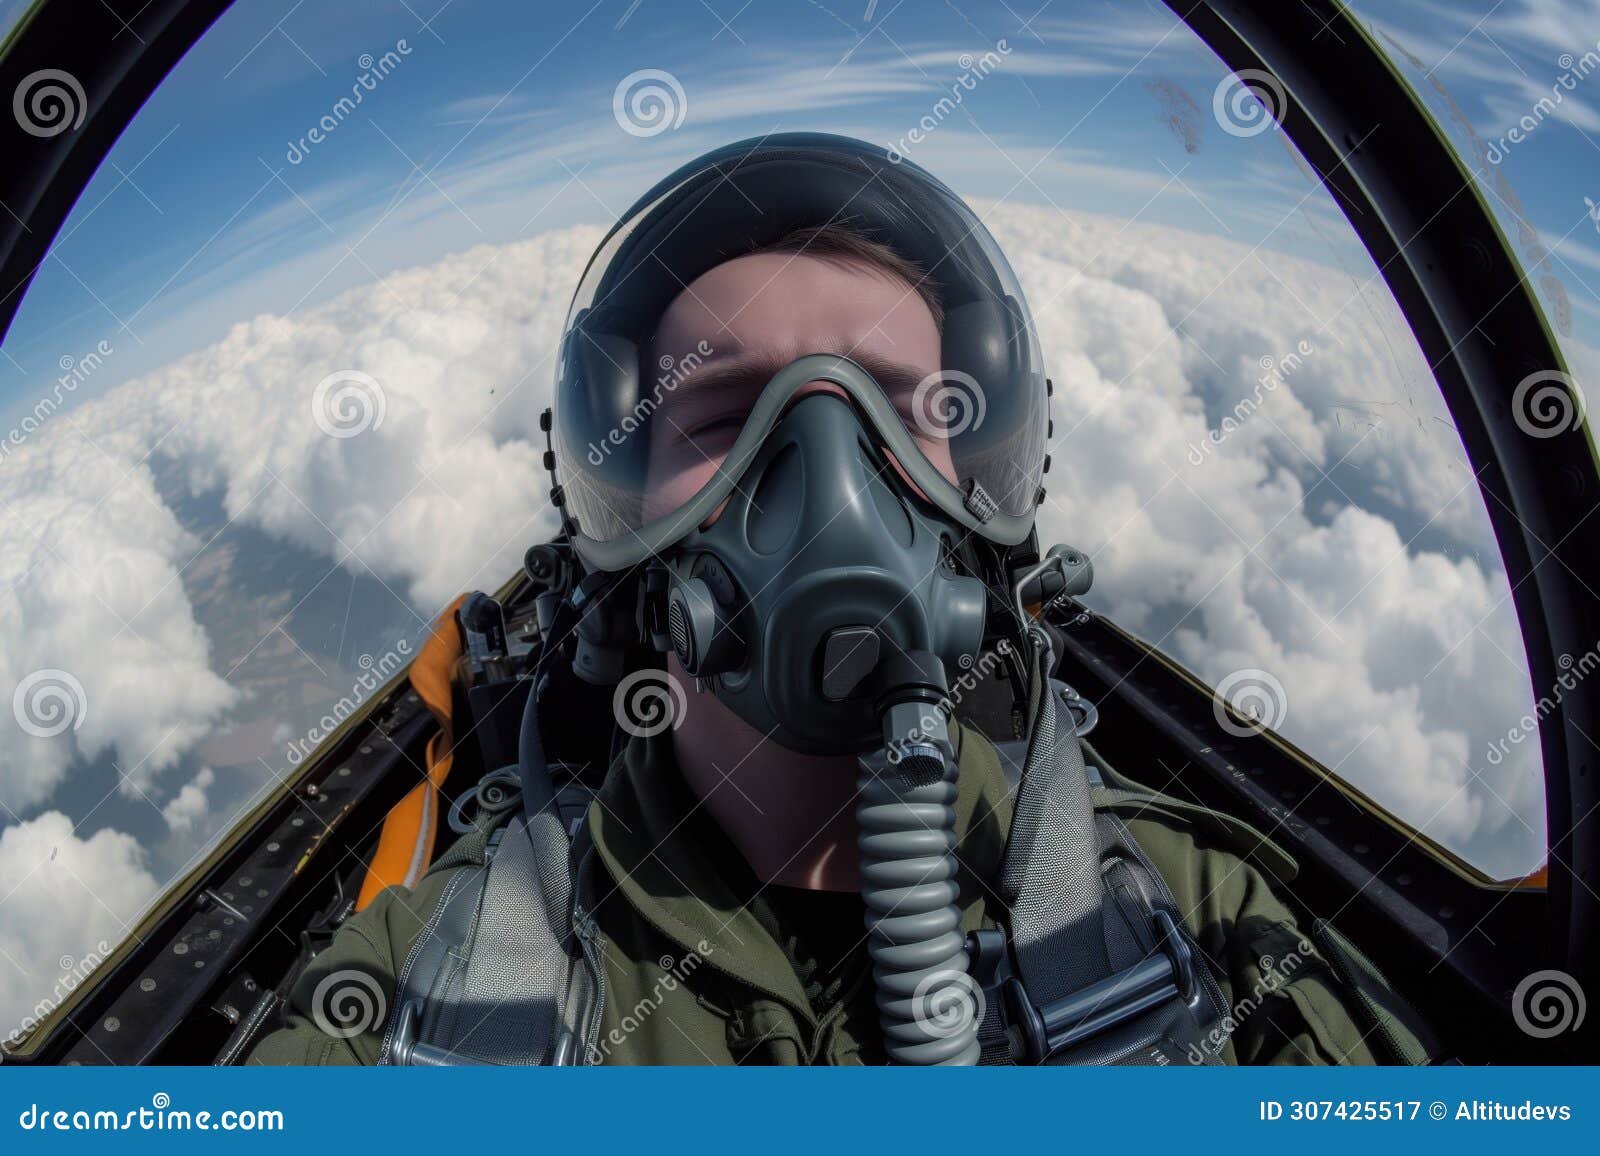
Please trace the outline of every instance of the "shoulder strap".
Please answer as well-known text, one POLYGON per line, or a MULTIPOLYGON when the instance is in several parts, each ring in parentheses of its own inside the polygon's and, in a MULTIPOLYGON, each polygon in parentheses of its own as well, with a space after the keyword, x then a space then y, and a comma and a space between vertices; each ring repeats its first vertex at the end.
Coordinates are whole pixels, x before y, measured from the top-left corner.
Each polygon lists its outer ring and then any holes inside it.
POLYGON ((571 1006, 576 998, 599 998, 597 982, 574 983, 574 966, 588 970, 594 961, 574 934, 575 860, 571 832, 580 826, 585 788, 570 786, 551 796, 546 806, 529 816, 516 816, 489 839, 483 864, 460 868, 414 946, 398 980, 394 1014, 387 1029, 381 1063, 471 1063, 534 1065, 581 1060, 584 1050, 564 1040, 564 1026, 592 1021, 589 1009, 571 1006))
POLYGON ((552 809, 545 809, 509 826, 485 878, 477 919, 466 948, 459 989, 447 992, 439 1010, 434 1043, 450 1050, 510 1064, 541 1064, 551 1056, 558 1022, 557 1003, 566 986, 569 968, 571 883, 566 832, 552 809))
POLYGON ((520 809, 504 827, 485 834, 511 813, 506 808, 479 812, 484 824, 464 844, 486 837, 484 865, 465 872, 451 884, 407 960, 399 980, 394 1012, 385 1036, 382 1063, 537 1065, 583 1061, 589 1050, 571 1038, 571 1026, 598 1022, 598 1009, 573 1006, 574 1001, 597 1002, 603 995, 603 977, 596 973, 587 983, 579 973, 599 969, 587 912, 575 908, 576 877, 590 857, 574 855, 574 841, 593 793, 576 781, 557 787, 547 761, 539 725, 540 686, 534 685, 525 704, 519 741, 520 809))
POLYGON ((1225 1006, 1219 989, 1189 935, 1164 881, 1115 815, 1097 810, 1066 688, 1037 669, 1031 714, 1034 720, 999 884, 1009 906, 1012 977, 1005 982, 1005 1012, 1021 1024, 1035 1058, 1055 1063, 1129 1063, 1214 1062, 1221 1048, 1201 1046, 1223 1020, 1225 1006))
POLYGON ((1103 899, 1094 816, 1082 753, 1070 719, 1059 702, 1059 684, 1039 679, 1034 719, 999 885, 1009 904, 1013 950, 1030 990, 1064 994, 1111 973, 1101 924, 1103 899))
POLYGON ((471 936, 488 870, 487 860, 459 866, 413 945, 397 979, 394 1001, 384 1037, 378 1065, 404 1065, 414 1062, 411 1053, 416 1037, 418 1018, 435 988, 446 983, 459 960, 461 949, 471 936))

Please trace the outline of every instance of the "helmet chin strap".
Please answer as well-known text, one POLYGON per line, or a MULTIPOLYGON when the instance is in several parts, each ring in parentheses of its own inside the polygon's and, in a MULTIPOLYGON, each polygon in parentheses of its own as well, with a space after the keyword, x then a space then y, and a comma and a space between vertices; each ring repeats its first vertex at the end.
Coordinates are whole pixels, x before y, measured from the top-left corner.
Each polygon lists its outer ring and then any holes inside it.
POLYGON ((881 1023, 889 1062, 912 1065, 974 1065, 978 1059, 978 1002, 960 924, 956 823, 957 763, 948 735, 947 687, 941 661, 930 653, 903 654, 884 664, 878 700, 884 747, 861 757, 857 811, 861 883, 881 1023))

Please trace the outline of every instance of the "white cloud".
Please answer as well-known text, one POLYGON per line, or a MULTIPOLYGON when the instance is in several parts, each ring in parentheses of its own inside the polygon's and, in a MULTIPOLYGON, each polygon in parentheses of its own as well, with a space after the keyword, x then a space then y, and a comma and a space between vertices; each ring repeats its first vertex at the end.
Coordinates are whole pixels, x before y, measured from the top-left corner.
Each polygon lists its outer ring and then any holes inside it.
POLYGON ((45 801, 74 758, 90 759, 112 748, 130 793, 147 789, 153 778, 208 733, 210 726, 236 699, 236 693, 209 668, 209 648, 179 581, 179 570, 199 547, 158 498, 148 463, 140 460, 153 442, 108 428, 85 408, 74 415, 59 415, 36 440, 9 456, 0 472, 0 532, 9 546, 0 559, 0 688, 8 704, 18 683, 39 670, 61 671, 82 688, 82 699, 67 704, 75 728, 43 736, 24 730, 21 718, 5 717, 6 741, 0 745, 0 799, 15 813, 45 801))
POLYGON ((162 814, 171 830, 178 833, 188 832, 208 817, 209 809, 207 792, 214 782, 216 776, 210 767, 201 767, 192 781, 183 786, 179 792, 162 807, 162 814))
POLYGON ((106 828, 83 840, 74 833, 70 818, 52 810, 30 820, 0 830, 0 877, 7 891, 0 901, 0 1041, 8 1037, 38 1011, 41 998, 58 998, 80 980, 90 961, 124 938, 128 926, 157 894, 157 882, 147 869, 144 851, 131 836, 106 828))
POLYGON ((1168 229, 1081 217, 1069 225, 1043 210, 1006 209, 991 220, 1030 292, 1056 388, 1053 408, 1057 437, 1040 535, 1091 550, 1097 564, 1093 603, 1215 683, 1238 668, 1266 668, 1282 682, 1290 699, 1282 732, 1371 796, 1491 871, 1510 874, 1536 867, 1543 854, 1542 789, 1533 742, 1496 767, 1487 761, 1488 744, 1502 738, 1533 701, 1507 585, 1463 451, 1409 331, 1390 300, 1330 268, 1168 229), (1248 398, 1236 427, 1214 446, 1206 436, 1248 398), (1263 356, 1284 367, 1280 381, 1258 389, 1263 356), (1303 339, 1312 351, 1287 362, 1303 339))
POLYGON ((240 695, 225 680, 239 655, 213 656, 185 594, 180 572, 203 544, 184 531, 156 491, 150 454, 175 461, 192 493, 222 492, 225 514, 393 585, 427 619, 464 587, 496 584, 513 570, 527 544, 555 529, 535 422, 554 370, 550 360, 576 274, 600 233, 587 227, 499 248, 481 247, 347 294, 297 319, 262 316, 237 325, 219 342, 54 419, 0 469, 0 526, 14 546, 0 561, 0 692, 8 702, 16 684, 37 668, 63 668, 81 681, 89 705, 79 730, 45 740, 19 734, 0 751, 0 799, 17 812, 47 801, 72 761, 113 747, 130 791, 148 790, 153 777, 201 742, 240 695), (319 381, 342 369, 368 374, 384 397, 382 423, 352 438, 330 437, 314 418, 313 399, 319 381))

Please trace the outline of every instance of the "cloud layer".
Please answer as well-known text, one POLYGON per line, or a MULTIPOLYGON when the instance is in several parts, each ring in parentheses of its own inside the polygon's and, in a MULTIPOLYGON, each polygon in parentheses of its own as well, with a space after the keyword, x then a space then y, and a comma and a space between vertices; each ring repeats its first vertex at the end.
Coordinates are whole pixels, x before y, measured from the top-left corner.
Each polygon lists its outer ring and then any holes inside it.
POLYGON ((130 836, 105 829, 84 840, 73 834, 73 822, 61 812, 49 811, 25 822, 0 829, 0 875, 8 892, 0 909, 0 1042, 25 1029, 29 1018, 40 1018, 127 934, 127 922, 157 895, 158 883, 146 868, 144 852, 130 836))
MULTIPOLYGON (((1269 671, 1287 690, 1281 730, 1344 777, 1441 841, 1499 874, 1531 869, 1542 858, 1542 799, 1534 742, 1493 767, 1483 757, 1532 702, 1505 581, 1464 455, 1413 342, 1378 281, 1218 239, 1084 215, 1006 206, 985 211, 1030 295, 1055 384, 1053 465, 1040 537, 1089 549, 1097 559, 1094 604, 1214 682, 1244 668, 1269 671)), ((460 590, 503 580, 528 544, 553 530, 535 422, 550 393, 551 360, 569 294, 601 231, 586 226, 460 254, 347 293, 304 315, 247 320, 217 343, 57 417, 0 465, 0 528, 13 548, 0 558, 0 696, 43 669, 69 673, 83 688, 82 716, 50 738, 17 731, 0 748, 0 797, 14 818, 0 834, 0 879, 21 880, 0 904, 0 940, 31 978, 0 985, 0 1012, 16 1012, 40 986, 43 965, 130 920, 158 886, 130 838, 109 829, 81 839, 60 812, 43 812, 77 762, 111 751, 124 793, 163 811, 169 828, 203 841, 221 819, 206 801, 214 780, 194 752, 243 699, 230 678, 237 656, 215 654, 185 590, 185 570, 204 547, 166 504, 155 480, 171 471, 189 495, 218 495, 228 517, 393 587, 425 621, 460 590)))
POLYGON ((994 222, 1032 298, 1054 377, 1057 439, 1040 537, 1069 541, 1096 556, 1097 588, 1090 600, 1215 684, 1237 670, 1265 669, 1286 688, 1280 731, 1406 820, 1495 873, 1513 874, 1537 866, 1543 855, 1542 781, 1534 742, 1494 766, 1485 754, 1531 705, 1532 695, 1508 587, 1464 452, 1419 351, 1380 280, 1157 226, 1112 227, 1101 219, 1069 224, 1052 212, 1008 208, 994 222))
POLYGON ((149 789, 154 777, 196 746, 240 696, 227 680, 235 655, 218 661, 197 623, 180 577, 206 545, 184 530, 156 490, 155 463, 172 463, 191 495, 218 493, 228 521, 249 525, 391 586, 427 619, 467 584, 496 584, 515 568, 526 545, 554 527, 536 433, 537 412, 549 392, 550 358, 577 269, 599 237, 595 229, 578 229, 507 247, 475 249, 424 269, 403 272, 295 319, 263 316, 238 325, 220 342, 58 417, 7 460, 0 476, 0 529, 17 548, 1 559, 0 691, 7 693, 36 669, 61 669, 82 683, 86 705, 73 731, 6 744, 0 751, 0 799, 17 812, 47 801, 75 755, 86 759, 111 748, 130 792, 149 789))

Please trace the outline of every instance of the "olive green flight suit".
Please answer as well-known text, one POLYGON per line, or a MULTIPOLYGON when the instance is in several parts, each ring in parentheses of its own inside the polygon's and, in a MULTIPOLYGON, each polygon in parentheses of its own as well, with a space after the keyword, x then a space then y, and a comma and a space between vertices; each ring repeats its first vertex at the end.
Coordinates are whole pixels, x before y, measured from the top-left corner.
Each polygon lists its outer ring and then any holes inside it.
MULTIPOLYGON (((595 917, 604 939, 605 1002, 598 1046, 603 1062, 614 1064, 853 1064, 883 1061, 858 897, 763 886, 676 770, 669 736, 634 740, 588 814, 602 868, 595 917)), ((1246 825, 1164 796, 1115 808, 1167 882, 1231 1009, 1223 1028, 1205 1043, 1227 1064, 1318 1064, 1420 1062, 1427 1058, 1388 988, 1343 941, 1319 928, 1314 942, 1280 892, 1296 871, 1290 858, 1246 825)), ((392 999, 397 974, 458 866, 431 870, 412 892, 392 887, 347 923, 293 986, 287 1027, 263 1039, 248 1060, 254 1064, 373 1064, 379 1057, 384 1025, 344 1040, 320 1032, 312 1018, 312 996, 323 977, 354 968, 377 978, 392 999)), ((963 727, 957 737, 960 774, 957 811, 964 925, 983 927, 1010 824, 1012 798, 995 750, 979 733, 963 727)))

